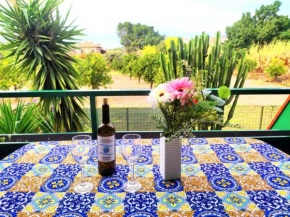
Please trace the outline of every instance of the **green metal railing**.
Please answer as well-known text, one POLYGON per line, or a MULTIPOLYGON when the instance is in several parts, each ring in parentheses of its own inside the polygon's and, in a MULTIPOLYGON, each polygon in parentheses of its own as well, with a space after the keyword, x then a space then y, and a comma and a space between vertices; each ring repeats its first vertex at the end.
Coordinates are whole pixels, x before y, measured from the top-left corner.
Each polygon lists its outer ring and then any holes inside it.
MULTIPOLYGON (((151 90, 147 89, 142 90, 90 90, 82 91, 84 90, 50 91, 4 91, 0 92, 0 98, 10 98, 41 97, 73 97, 78 96, 89 97, 90 101, 90 108, 92 135, 93 140, 97 138, 97 128, 99 121, 97 112, 96 97, 113 96, 147 96, 151 90)), ((194 133, 197 137, 250 137, 264 140, 272 144, 276 142, 276 146, 288 153, 290 153, 290 130, 243 130, 239 131, 234 130, 230 131, 198 131, 194 133)), ((51 140, 50 138, 61 140, 70 140, 73 135, 81 133, 73 133, 31 134, 27 134, 13 135, 13 137, 19 138, 23 138, 20 142, 0 143, 0 158, 10 153, 25 144, 29 143, 29 141, 51 140)), ((234 88, 230 90, 232 95, 271 95, 290 94, 290 88, 247 88, 237 89, 234 88)), ((160 131, 143 131, 138 133, 144 138, 159 136, 160 131)), ((117 135, 119 138, 124 134, 129 132, 126 131, 117 131, 117 135)), ((209 89, 215 94, 217 94, 217 89, 209 89)), ((9 136, 1 134, 1 136, 9 136)), ((290 122, 290 116, 289 118, 289 124, 290 122)))
MULTIPOLYGON (((84 90, 86 91, 80 90, 74 90, 60 91, 56 90, 50 91, 51 90, 41 91, 4 91, 0 92, 0 98, 11 98, 18 97, 16 98, 33 97, 73 97, 78 96, 89 97, 90 101, 90 109, 91 121, 92 135, 93 139, 97 139, 97 127, 99 123, 97 111, 96 98, 102 96, 102 97, 107 96, 148 96, 150 89, 144 89, 142 90, 84 90)), ((290 94, 290 88, 241 88, 243 89, 235 88, 231 88, 231 95, 264 95, 268 94, 273 95, 286 94, 290 94)), ((212 94, 217 94, 217 90, 216 88, 210 90, 214 93, 212 94)))

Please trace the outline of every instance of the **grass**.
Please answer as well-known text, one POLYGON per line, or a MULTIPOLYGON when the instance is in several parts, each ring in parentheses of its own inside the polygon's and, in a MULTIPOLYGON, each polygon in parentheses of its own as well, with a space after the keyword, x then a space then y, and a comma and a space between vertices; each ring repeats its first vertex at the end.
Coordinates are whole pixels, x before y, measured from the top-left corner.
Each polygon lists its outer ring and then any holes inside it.
POLYGON ((290 44, 286 41, 274 41, 269 44, 265 45, 261 48, 257 45, 255 45, 250 48, 248 58, 249 58, 256 61, 257 63, 256 71, 258 71, 262 72, 268 67, 271 62, 272 59, 277 58, 281 60, 288 68, 289 70, 290 66, 289 64, 290 62, 290 44))
MULTIPOLYGON (((111 108, 110 111, 111 121, 115 126, 117 131, 149 131, 156 130, 154 121, 150 119, 150 115, 151 115, 159 111, 148 108, 111 108)), ((231 124, 239 124, 241 127, 241 129, 233 128, 239 130, 252 130, 267 129, 280 107, 281 106, 237 106, 234 117, 231 122, 231 124)), ((101 109, 98 109, 98 117, 101 122, 101 109)), ((225 107, 225 115, 226 117, 229 111, 229 107, 225 107)), ((90 131, 90 122, 87 122, 87 131, 90 131)), ((85 108, 85 112, 90 116, 89 108, 85 108)), ((229 127, 224 129, 226 130, 234 129, 229 127)))

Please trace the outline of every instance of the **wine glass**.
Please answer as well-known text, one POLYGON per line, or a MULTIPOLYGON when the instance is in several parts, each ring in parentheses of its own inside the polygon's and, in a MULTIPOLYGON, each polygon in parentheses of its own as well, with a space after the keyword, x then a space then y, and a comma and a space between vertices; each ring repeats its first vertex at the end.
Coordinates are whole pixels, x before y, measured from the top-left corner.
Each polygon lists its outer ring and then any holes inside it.
POLYGON ((130 165, 131 173, 132 173, 131 178, 124 186, 124 190, 127 192, 133 193, 140 190, 142 186, 139 182, 135 181, 134 172, 134 165, 141 155, 142 153, 142 147, 141 136, 137 134, 127 134, 122 137, 121 150, 121 152, 124 158, 130 165))
POLYGON ((93 152, 93 147, 92 143, 91 136, 87 135, 77 135, 72 138, 71 151, 72 156, 76 162, 80 165, 81 169, 81 182, 74 187, 74 191, 75 193, 84 194, 91 192, 93 189, 93 184, 85 181, 85 174, 84 169, 85 165, 91 157, 93 152))

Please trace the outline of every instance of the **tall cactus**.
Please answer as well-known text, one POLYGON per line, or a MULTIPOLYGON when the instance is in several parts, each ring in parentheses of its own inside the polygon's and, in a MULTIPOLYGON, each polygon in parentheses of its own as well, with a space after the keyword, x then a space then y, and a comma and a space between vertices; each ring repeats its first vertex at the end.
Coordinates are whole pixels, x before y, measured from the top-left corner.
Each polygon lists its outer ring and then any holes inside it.
MULTIPOLYGON (((211 48, 211 52, 209 54, 209 36, 204 33, 200 36, 196 36, 195 39, 191 39, 188 44, 185 44, 181 38, 178 38, 178 44, 176 45, 174 41, 170 41, 170 46, 166 53, 161 53, 161 64, 165 80, 170 80, 179 77, 187 76, 201 79, 205 88, 218 88, 222 86, 230 87, 233 73, 237 64, 236 53, 231 45, 222 45, 220 32, 217 32, 214 44, 211 48), (187 70, 189 66, 192 70, 187 70)), ((246 53, 244 53, 241 62, 233 88, 242 88, 245 82, 248 68, 245 62, 246 53)), ((225 121, 225 125, 229 123, 233 116, 239 97, 238 95, 234 95, 227 99, 225 104, 231 107, 228 115, 225 121)), ((211 125, 211 129, 221 129, 221 127, 211 125)), ((208 129, 209 125, 201 128, 204 129, 208 129)))

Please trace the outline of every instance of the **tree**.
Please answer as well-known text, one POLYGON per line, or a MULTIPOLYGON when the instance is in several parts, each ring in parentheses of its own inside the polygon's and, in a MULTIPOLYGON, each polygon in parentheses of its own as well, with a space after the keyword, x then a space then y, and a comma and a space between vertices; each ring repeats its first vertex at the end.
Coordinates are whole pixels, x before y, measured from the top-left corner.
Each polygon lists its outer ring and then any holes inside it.
POLYGON ((144 47, 141 51, 140 53, 143 55, 148 54, 152 54, 153 52, 153 54, 157 53, 157 46, 153 45, 148 45, 144 46, 144 47))
POLYGON ((248 12, 243 14, 241 20, 240 20, 236 22, 230 27, 226 27, 226 31, 228 39, 234 47, 239 48, 244 48, 248 47, 253 43, 256 41, 256 28, 254 19, 252 18, 250 13, 248 12))
POLYGON ((90 53, 85 56, 84 59, 79 58, 79 60, 76 67, 80 74, 80 78, 79 83, 81 85, 88 85, 92 87, 92 89, 99 89, 101 85, 102 86, 113 83, 112 77, 111 76, 108 72, 110 71, 109 70, 107 66, 107 63, 101 53, 90 53))
POLYGON ((290 29, 290 20, 287 16, 279 15, 277 14, 282 3, 283 2, 277 1, 276 1, 271 5, 265 5, 267 6, 262 5, 259 10, 256 10, 254 17, 253 17, 256 22, 256 29, 257 35, 256 42, 261 45, 270 43, 275 37, 278 37, 280 33, 289 29, 290 29))
POLYGON ((280 38, 287 39, 289 35, 288 36, 288 31, 290 28, 290 20, 287 16, 279 15, 277 14, 282 3, 280 1, 276 1, 271 5, 261 6, 260 9, 255 11, 255 15, 253 16, 248 12, 243 14, 241 20, 236 22, 231 26, 226 28, 227 37, 234 47, 241 48, 248 48, 252 43, 256 43, 262 46, 269 43, 276 38, 280 38))
POLYGON ((286 30, 288 31, 284 31, 279 34, 278 38, 281 40, 290 40, 290 29, 286 30))
POLYGON ((15 59, 12 57, 5 58, 6 55, 7 57, 7 53, 5 52, 1 53, 0 54, 0 89, 3 90, 9 90, 12 86, 15 91, 21 89, 26 82, 25 73, 15 69, 11 69, 14 63, 15 59))
POLYGON ((141 61, 142 75, 143 79, 150 84, 150 87, 152 90, 153 84, 155 82, 155 78, 159 71, 160 67, 160 54, 156 53, 147 53, 141 57, 141 61))
POLYGON ((111 69, 116 70, 121 70, 124 66, 124 54, 123 49, 117 48, 118 49, 114 49, 107 51, 104 55, 104 56, 106 60, 109 64, 111 69))
POLYGON ((129 54, 128 54, 124 56, 124 66, 121 71, 123 75, 124 74, 129 75, 130 79, 134 76, 135 76, 136 65, 140 63, 138 63, 139 59, 139 56, 137 54, 133 53, 129 54))
POLYGON ((123 23, 119 23, 117 27, 117 33, 121 40, 121 44, 125 47, 128 52, 137 51, 135 50, 141 49, 146 45, 158 45, 163 39, 164 41, 164 36, 155 31, 153 26, 149 26, 140 24, 141 23, 133 24, 129 22, 125 22, 123 23))
MULTIPOLYGON (((33 78, 32 89, 37 90, 73 90, 78 89, 74 79, 78 79, 78 74, 71 64, 75 62, 75 59, 69 55, 69 52, 74 49, 75 37, 81 35, 82 30, 78 30, 76 26, 72 24, 66 25, 68 19, 69 11, 63 20, 59 12, 58 7, 64 0, 17 0, 14 6, 7 2, 8 7, 0 6, 0 25, 2 28, 1 35, 9 42, 0 48, 0 50, 10 50, 9 56, 15 57, 15 65, 21 71, 26 73, 28 78, 33 78)), ((41 104, 47 116, 54 105, 55 109, 54 122, 54 132, 65 131, 70 131, 74 132, 83 130, 80 119, 88 118, 80 105, 83 101, 80 97, 47 97, 41 99, 41 104)))

